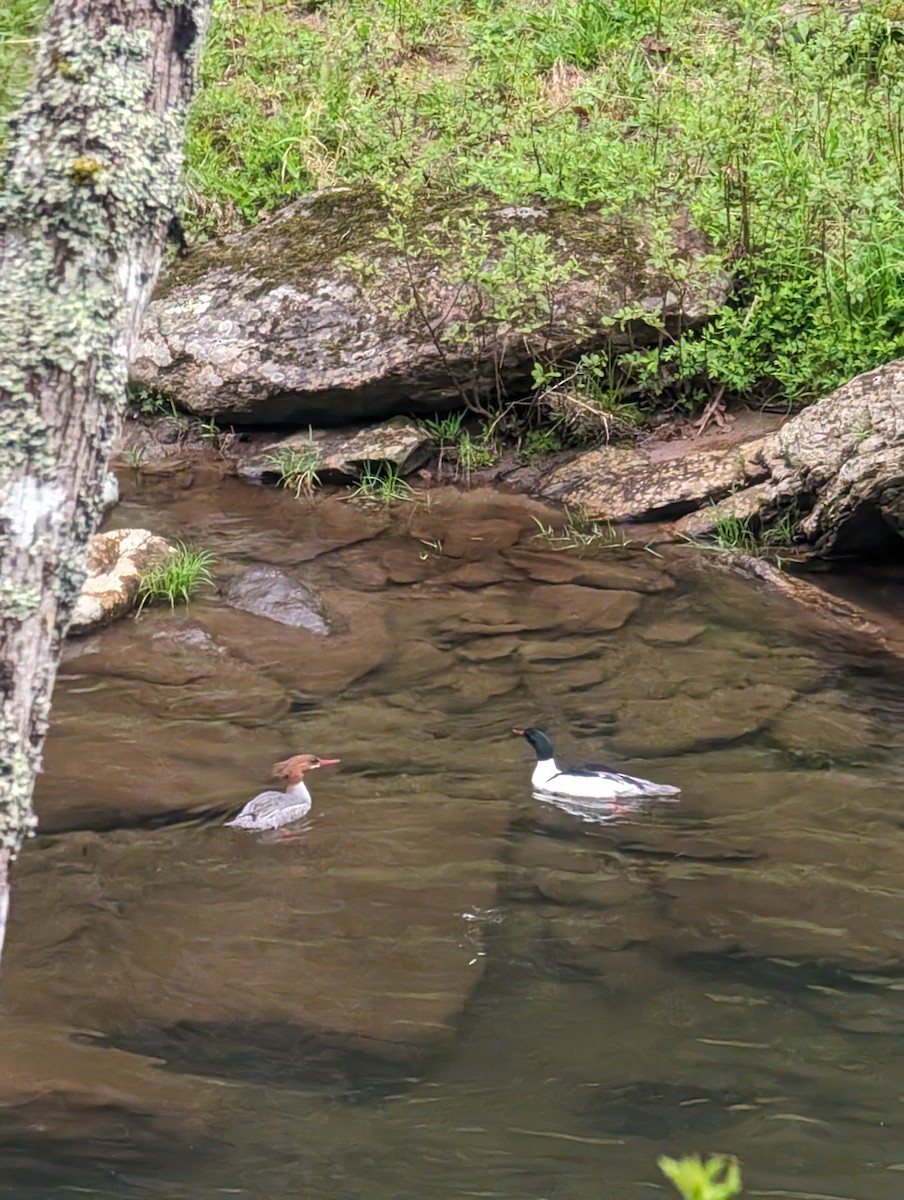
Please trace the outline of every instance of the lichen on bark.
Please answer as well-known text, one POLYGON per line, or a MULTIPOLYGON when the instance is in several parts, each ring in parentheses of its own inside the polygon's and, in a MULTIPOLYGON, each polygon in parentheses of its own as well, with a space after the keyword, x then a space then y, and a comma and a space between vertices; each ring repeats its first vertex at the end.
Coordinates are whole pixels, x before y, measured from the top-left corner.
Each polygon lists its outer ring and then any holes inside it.
POLYGON ((34 825, 31 800, 35 773, 39 770, 59 649, 84 576, 84 550, 100 516, 103 483, 124 406, 128 357, 159 269, 166 230, 179 209, 183 134, 199 41, 207 20, 210 0, 56 0, 48 16, 31 90, 11 122, 6 164, 0 173, 0 266, 5 302, 0 322, 0 599, 0 912, 5 911, 5 869, 34 825))

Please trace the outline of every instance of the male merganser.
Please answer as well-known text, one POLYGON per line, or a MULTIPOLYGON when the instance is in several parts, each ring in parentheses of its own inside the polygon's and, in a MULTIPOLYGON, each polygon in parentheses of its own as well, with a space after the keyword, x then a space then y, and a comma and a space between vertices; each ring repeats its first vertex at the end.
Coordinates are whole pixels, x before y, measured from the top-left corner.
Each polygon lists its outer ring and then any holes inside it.
POLYGON ((301 819, 310 811, 312 804, 311 796, 304 782, 304 775, 309 770, 341 762, 338 758, 321 758, 314 755, 305 754, 293 756, 272 766, 273 777, 286 779, 288 786, 284 792, 272 790, 262 792, 249 801, 232 821, 225 822, 227 826, 253 830, 271 830, 301 819))
POLYGON ((555 762, 553 745, 548 735, 541 729, 530 727, 525 729, 514 728, 512 732, 525 738, 535 751, 538 760, 532 775, 532 786, 538 792, 553 796, 567 797, 587 801, 610 801, 629 796, 672 796, 680 794, 680 789, 674 786, 659 784, 619 772, 603 764, 586 764, 561 770, 555 762))

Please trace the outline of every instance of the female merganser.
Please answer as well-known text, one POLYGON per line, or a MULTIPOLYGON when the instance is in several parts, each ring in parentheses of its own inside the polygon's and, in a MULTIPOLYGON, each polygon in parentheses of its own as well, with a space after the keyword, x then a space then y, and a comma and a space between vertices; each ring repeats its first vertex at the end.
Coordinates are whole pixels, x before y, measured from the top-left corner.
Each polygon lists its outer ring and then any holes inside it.
POLYGON ((548 735, 541 729, 531 727, 523 729, 514 728, 512 732, 525 738, 535 751, 538 760, 531 778, 533 788, 540 793, 589 801, 595 800, 610 801, 629 796, 672 796, 680 794, 680 789, 674 786, 659 784, 619 772, 603 764, 586 764, 561 770, 555 762, 553 745, 548 735))
POLYGON ((271 790, 258 794, 246 804, 234 819, 225 823, 228 826, 252 830, 271 830, 301 819, 310 811, 312 804, 310 793, 304 783, 304 775, 309 770, 341 762, 338 758, 321 758, 314 755, 305 754, 294 756, 273 765, 272 772, 274 777, 286 779, 288 786, 284 792, 271 790))

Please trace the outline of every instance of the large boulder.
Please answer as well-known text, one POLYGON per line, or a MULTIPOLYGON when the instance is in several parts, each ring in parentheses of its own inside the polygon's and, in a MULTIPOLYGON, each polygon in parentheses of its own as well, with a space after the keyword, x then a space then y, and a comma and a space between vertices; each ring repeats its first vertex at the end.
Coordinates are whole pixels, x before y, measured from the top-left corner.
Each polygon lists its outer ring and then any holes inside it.
POLYGON ((892 549, 899 553, 904 523, 904 359, 860 375, 786 422, 778 432, 765 439, 750 457, 750 469, 764 481, 753 493, 741 492, 732 500, 739 510, 765 524, 787 515, 797 522, 798 535, 819 554, 883 554, 892 549))
POLYGON ((76 604, 69 630, 70 634, 83 634, 98 628, 127 612, 136 601, 142 576, 151 568, 168 558, 174 549, 169 542, 142 529, 119 529, 91 536, 87 554, 87 576, 76 604))
POLYGON ((725 299, 727 280, 685 219, 676 219, 672 234, 677 270, 670 273, 656 264, 651 233, 641 219, 495 203, 474 220, 477 202, 423 209, 405 221, 406 255, 386 241, 388 214, 375 192, 338 189, 305 197, 254 228, 195 250, 169 272, 149 309, 131 369, 134 383, 166 392, 188 411, 242 425, 306 422, 336 424, 406 412, 428 413, 461 404, 463 393, 478 395, 526 378, 538 355, 567 354, 603 345, 625 349, 689 327, 704 320, 725 299), (543 317, 545 287, 534 282, 534 319, 519 309, 518 285, 504 285, 505 303, 488 295, 499 283, 506 242, 515 235, 542 235, 545 263, 565 278, 553 284, 552 312, 543 317), (459 230, 459 220, 481 231, 465 237, 459 230), (497 283, 477 286, 478 276, 489 280, 495 270, 497 283), (619 314, 628 309, 632 319, 619 325, 619 314), (469 263, 458 261, 463 244, 469 263))

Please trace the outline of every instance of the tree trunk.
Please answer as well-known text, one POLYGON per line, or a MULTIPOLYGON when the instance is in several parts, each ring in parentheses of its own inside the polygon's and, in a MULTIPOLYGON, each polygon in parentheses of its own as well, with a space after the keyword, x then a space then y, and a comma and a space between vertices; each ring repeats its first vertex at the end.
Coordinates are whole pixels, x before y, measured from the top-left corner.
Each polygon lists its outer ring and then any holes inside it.
POLYGON ((167 230, 178 211, 184 125, 210 0, 55 0, 40 47, 34 85, 12 124, 0 198, 0 278, 3 290, 0 345, 0 951, 8 912, 8 868, 35 822, 31 803, 35 774, 39 770, 59 652, 83 578, 86 544, 99 519, 102 486, 124 408, 129 355, 159 269, 167 230))

